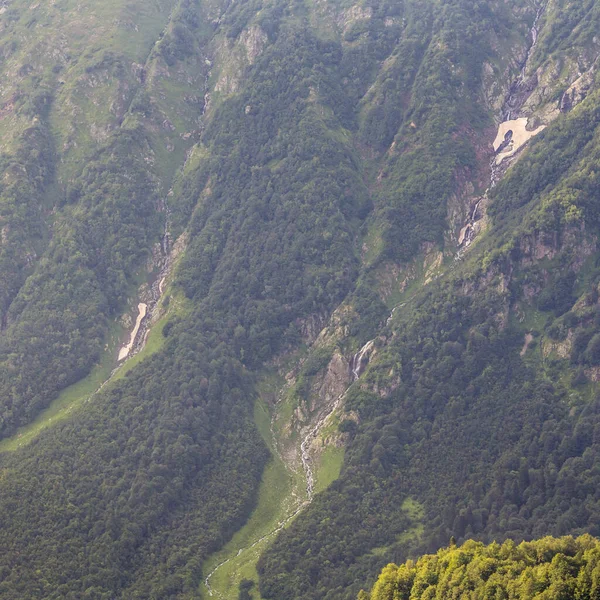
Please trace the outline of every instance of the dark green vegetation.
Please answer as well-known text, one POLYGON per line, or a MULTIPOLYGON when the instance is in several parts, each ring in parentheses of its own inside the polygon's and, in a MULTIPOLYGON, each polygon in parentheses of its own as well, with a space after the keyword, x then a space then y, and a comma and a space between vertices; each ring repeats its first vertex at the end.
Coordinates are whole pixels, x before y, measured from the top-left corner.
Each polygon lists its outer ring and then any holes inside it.
POLYGON ((495 543, 488 546, 470 541, 459 547, 453 546, 400 566, 388 565, 380 575, 370 594, 361 591, 358 600, 415 600, 439 598, 490 598, 526 600, 540 598, 556 600, 587 599, 595 598, 600 590, 600 545, 598 540, 586 535, 575 539, 571 537, 553 538, 547 537, 535 542, 523 542, 517 546, 510 540, 501 545, 495 543))
POLYGON ((484 540, 529 539, 547 534, 600 533, 599 459, 598 332, 598 197, 596 169, 600 139, 597 117, 600 97, 593 92, 571 113, 561 117, 533 142, 531 149, 491 193, 489 208, 494 228, 448 276, 417 294, 382 331, 377 354, 360 386, 351 389, 345 406, 359 417, 341 423, 350 438, 342 475, 264 555, 259 564, 263 598, 350 598, 372 574, 374 565, 437 549, 454 536, 460 541, 474 536, 484 540), (415 498, 424 508, 424 518, 414 520, 401 508, 404 498, 415 498))
POLYGON ((7 328, 0 339, 0 397, 2 401, 1 431, 6 435, 22 424, 26 423, 62 389, 86 375, 99 357, 105 338, 108 318, 124 305, 128 285, 145 255, 144 251, 159 231, 159 220, 152 207, 157 198, 140 160, 132 159, 131 151, 141 142, 141 133, 134 131, 122 133, 87 166, 73 186, 71 201, 77 204, 64 207, 62 215, 54 222, 55 233, 34 271, 27 279, 5 313, 7 328))
MULTIPOLYGON (((291 323, 316 309, 330 310, 343 298, 357 272, 348 219, 360 206, 362 189, 352 170, 352 157, 330 134, 313 110, 308 91, 335 59, 333 48, 312 38, 296 39, 291 29, 267 52, 249 79, 247 96, 223 103, 202 138, 212 155, 191 177, 200 185, 210 178, 210 198, 198 207, 189 229, 191 241, 175 282, 193 302, 191 313, 166 325, 167 347, 91 403, 90 408, 15 457, 5 458, 1 505, 6 519, 1 532, 5 567, 0 593, 34 597, 101 597, 119 592, 128 597, 164 597, 193 592, 199 583, 201 561, 231 535, 248 514, 267 453, 249 420, 254 394, 245 368, 259 366, 296 335, 291 323), (267 73, 279 73, 281 82, 297 82, 296 86, 267 88, 267 73), (314 143, 329 168, 314 167, 314 143), (256 114, 240 120, 248 103, 254 103, 256 114), (267 164, 279 160, 276 179, 267 164), (31 500, 24 504, 15 501, 24 493, 31 500)), ((136 131, 120 134, 117 141, 83 171, 82 182, 74 181, 65 211, 73 220, 73 248, 67 226, 48 251, 47 264, 29 279, 10 310, 35 311, 36 326, 43 326, 43 308, 50 298, 58 314, 68 316, 77 336, 56 360, 79 356, 81 376, 102 342, 102 326, 123 300, 122 295, 158 220, 150 208, 156 199, 127 155, 145 139, 136 131), (70 280, 71 267, 76 275, 62 304, 59 286, 70 280), (94 346, 78 349, 76 339, 94 346), (87 294, 78 298, 78 283, 87 294)), ((27 379, 28 391, 38 379, 50 393, 52 380, 24 350, 25 363, 37 379, 27 379)), ((47 362, 48 372, 59 376, 72 366, 47 362)), ((39 405, 20 393, 25 417, 39 405)), ((175 219, 184 219, 184 209, 174 202, 175 219)), ((56 330, 68 337, 68 326, 60 321, 56 330)), ((337 104, 335 89, 323 103, 337 104)), ((45 325, 43 342, 54 343, 45 325)), ((22 343, 41 342, 21 334, 22 343)))
MULTIPOLYGON (((101 391, 68 419, 44 430, 30 446, 0 456, 0 598, 198 598, 203 562, 243 525, 257 500, 257 487, 269 454, 252 420, 258 377, 300 348, 308 358, 294 381, 299 403, 311 403, 314 386, 336 352, 347 359, 370 339, 375 339, 370 367, 348 393, 339 428, 347 446, 342 474, 278 539, 259 561, 260 582, 241 581, 239 598, 354 598, 387 562, 476 536, 487 541, 600 531, 600 400, 596 387, 600 371, 598 160, 600 149, 600 99, 591 78, 581 103, 549 125, 489 195, 489 227, 461 262, 454 261, 456 232, 489 181, 489 144, 499 110, 525 55, 535 11, 528 3, 461 0, 341 2, 111 2, 15 3, 0 14, 0 50, 5 57, 0 108, 0 437, 32 421, 65 387, 87 375, 101 357, 111 324, 136 302, 137 287, 156 276, 158 247, 168 214, 171 242, 185 231, 186 247, 169 282, 172 299, 162 348, 101 391), (312 343, 340 304, 354 311, 328 346, 312 343), (400 286, 400 278, 426 269, 439 248, 439 280, 414 275, 413 287, 400 286), (386 326, 394 294, 404 302, 386 326)), ((561 72, 547 87, 554 103, 596 56, 597 3, 571 13, 564 1, 546 11, 532 64, 561 72)))

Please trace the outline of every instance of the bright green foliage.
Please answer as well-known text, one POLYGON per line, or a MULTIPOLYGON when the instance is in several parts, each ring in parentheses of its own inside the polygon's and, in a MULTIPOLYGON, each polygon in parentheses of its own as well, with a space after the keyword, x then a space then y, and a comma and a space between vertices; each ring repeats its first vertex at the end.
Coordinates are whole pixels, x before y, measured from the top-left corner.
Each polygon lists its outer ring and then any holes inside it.
POLYGON ((452 598, 458 600, 483 600, 488 598, 522 600, 593 600, 600 592, 600 542, 588 535, 578 537, 546 538, 517 545, 512 541, 486 546, 481 543, 470 541, 459 547, 453 546, 440 550, 434 555, 423 556, 416 561, 409 561, 399 567, 391 564, 384 568, 369 594, 361 592, 358 600, 432 600, 436 598, 452 598))

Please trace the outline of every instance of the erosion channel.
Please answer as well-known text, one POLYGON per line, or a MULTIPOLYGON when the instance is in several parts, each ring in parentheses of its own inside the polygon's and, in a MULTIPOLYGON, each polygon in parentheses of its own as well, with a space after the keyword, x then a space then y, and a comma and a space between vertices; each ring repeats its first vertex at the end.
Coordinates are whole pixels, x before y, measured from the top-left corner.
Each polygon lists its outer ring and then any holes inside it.
MULTIPOLYGON (((261 554, 279 531, 287 526, 312 500, 314 493, 323 488, 311 453, 311 446, 331 423, 332 417, 343 404, 344 398, 350 386, 359 379, 374 341, 369 341, 352 358, 349 365, 350 381, 347 389, 314 415, 295 437, 295 451, 289 452, 290 430, 293 430, 293 409, 286 405, 284 381, 280 381, 279 401, 270 403, 260 397, 255 408, 255 421, 273 457, 265 471, 260 487, 257 507, 246 524, 221 551, 210 557, 204 565, 204 580, 200 586, 204 599, 235 600, 238 596, 238 586, 243 579, 258 581, 256 565, 261 554)), ((497 183, 529 140, 544 129, 544 124, 534 127, 519 111, 531 91, 525 84, 527 68, 538 38, 538 25, 544 6, 539 6, 530 32, 531 42, 517 77, 511 84, 499 121, 495 140, 489 140, 494 152, 490 162, 490 190, 497 183)), ((460 260, 463 253, 482 228, 486 212, 487 190, 483 197, 475 198, 459 237, 456 260, 460 260)), ((256 584, 251 590, 252 598, 261 598, 256 584)), ((404 305, 400 304, 393 309, 387 321, 392 321, 395 311, 404 305)))
POLYGON ((165 315, 160 316, 159 303, 166 287, 165 282, 168 278, 181 248, 176 244, 171 248, 169 238, 169 218, 166 202, 163 208, 167 216, 160 254, 153 265, 154 276, 151 284, 146 285, 143 300, 138 294, 134 321, 124 341, 122 327, 115 321, 108 334, 105 347, 98 363, 86 377, 64 389, 31 423, 21 428, 12 436, 0 441, 0 452, 12 452, 28 444, 45 429, 69 417, 76 410, 80 408, 108 384, 123 375, 147 355, 157 350, 162 342, 162 326, 165 320, 165 315))
MULTIPOLYGON (((238 531, 225 547, 207 560, 204 566, 205 577, 201 587, 204 598, 237 599, 239 583, 245 579, 258 582, 256 565, 260 556, 279 531, 286 527, 296 516, 310 504, 315 494, 324 489, 339 475, 344 449, 323 443, 330 431, 336 428, 335 418, 349 389, 365 371, 374 342, 370 340, 351 357, 338 356, 340 369, 347 368, 348 376, 340 393, 327 399, 323 398, 308 418, 297 419, 298 411, 297 398, 289 392, 293 378, 290 373, 284 377, 271 373, 265 374, 259 385, 259 397, 255 405, 254 420, 273 457, 264 472, 259 491, 257 506, 246 525, 238 531)), ((257 584, 252 590, 253 598, 260 598, 257 584)))
MULTIPOLYGON (((308 432, 298 438, 292 436, 294 449, 285 444, 288 439, 290 413, 288 401, 281 399, 270 407, 262 396, 256 403, 254 413, 255 422, 265 442, 271 451, 272 457, 264 472, 260 486, 257 506, 245 526, 235 534, 228 544, 205 563, 204 571, 207 575, 201 585, 204 598, 210 597, 228 600, 237 597, 239 584, 243 579, 258 580, 256 565, 259 557, 278 532, 288 525, 312 500, 317 479, 325 487, 328 481, 322 483, 309 455, 308 446, 340 405, 341 397, 332 405, 324 408, 313 420, 308 432)), ((255 586, 253 597, 259 598, 258 591, 255 586)))

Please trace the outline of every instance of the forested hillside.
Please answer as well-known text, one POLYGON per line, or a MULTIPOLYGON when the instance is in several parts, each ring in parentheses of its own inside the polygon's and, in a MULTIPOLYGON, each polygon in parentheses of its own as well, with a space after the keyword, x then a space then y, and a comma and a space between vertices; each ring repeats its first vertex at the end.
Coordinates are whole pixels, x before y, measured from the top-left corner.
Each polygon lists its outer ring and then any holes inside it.
POLYGON ((400 566, 388 565, 380 575, 369 595, 363 591, 358 596, 359 600, 412 600, 441 597, 446 598, 513 598, 521 600, 536 598, 561 599, 592 598, 598 593, 599 577, 599 548, 597 540, 587 535, 575 539, 571 537, 555 538, 547 537, 535 542, 523 542, 517 546, 512 541, 488 546, 470 541, 459 547, 454 546, 440 550, 437 554, 423 557, 416 562, 410 561, 400 566))
MULTIPOLYGON (((0 5, 0 492, 0 598, 178 598, 349 599, 371 586, 383 566, 473 538, 486 542, 600 533, 599 465, 600 433, 600 315, 599 210, 600 94, 596 83, 600 52, 600 2, 556 0, 535 4, 522 0, 272 0, 48 1, 13 0, 0 5)), ((588 537, 546 543, 582 572, 594 569, 595 543, 588 537)), ((517 560, 513 544, 485 547, 470 542, 459 551, 517 560)), ((411 565, 397 571, 417 578, 411 565)))

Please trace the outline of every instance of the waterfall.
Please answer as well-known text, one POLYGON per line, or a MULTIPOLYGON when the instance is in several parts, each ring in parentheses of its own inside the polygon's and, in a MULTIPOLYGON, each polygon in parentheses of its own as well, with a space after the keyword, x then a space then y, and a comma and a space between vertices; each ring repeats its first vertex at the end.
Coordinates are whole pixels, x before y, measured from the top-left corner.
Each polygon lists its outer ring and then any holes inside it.
MULTIPOLYGON (((546 5, 537 6, 535 19, 530 30, 531 44, 528 49, 524 60, 521 66, 519 74, 511 84, 502 109, 502 119, 498 129, 499 133, 503 123, 517 119, 521 107, 531 92, 523 89, 528 65, 539 37, 538 24, 546 5)), ((507 164, 501 165, 496 162, 496 156, 506 145, 509 132, 506 133, 505 140, 499 147, 495 148, 496 152, 490 163, 490 183, 483 196, 479 198, 470 214, 467 214, 466 221, 460 232, 457 245, 458 251, 454 258, 456 262, 460 261, 466 248, 472 243, 478 232, 475 224, 478 219, 478 212, 482 202, 488 198, 489 191, 494 187, 507 168, 507 164)), ((482 211, 485 216, 485 202, 482 211)))
POLYGON ((353 381, 356 381, 360 376, 362 372, 363 364, 365 360, 367 354, 373 346, 375 340, 369 340, 353 357, 351 363, 351 369, 353 377, 353 381))
POLYGON ((312 501, 314 490, 314 474, 310 464, 310 456, 309 447, 311 442, 318 434, 324 425, 339 407, 342 403, 352 383, 344 391, 336 400, 326 413, 321 417, 315 425, 304 438, 300 446, 301 452, 301 458, 306 477, 306 486, 308 502, 312 501))
POLYGON ((540 5, 537 9, 533 25, 530 30, 531 42, 521 67, 519 75, 511 85, 509 93, 505 101, 505 107, 503 113, 503 121, 510 120, 518 115, 520 108, 524 101, 519 99, 519 91, 522 85, 525 81, 527 67, 534 50, 537 44, 539 33, 538 28, 538 24, 546 5, 540 5))

